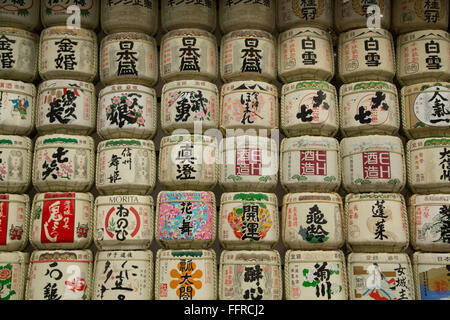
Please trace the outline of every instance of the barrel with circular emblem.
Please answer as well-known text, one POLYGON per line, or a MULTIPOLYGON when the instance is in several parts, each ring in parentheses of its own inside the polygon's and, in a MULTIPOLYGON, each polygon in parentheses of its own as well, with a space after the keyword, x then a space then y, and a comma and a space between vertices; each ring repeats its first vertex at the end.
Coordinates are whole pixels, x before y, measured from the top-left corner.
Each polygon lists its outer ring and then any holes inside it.
POLYGON ((161 3, 161 27, 165 32, 177 29, 186 28, 196 28, 205 30, 211 32, 215 32, 217 21, 217 12, 216 1, 206 0, 200 0, 194 1, 184 0, 180 1, 162 0, 161 3))
POLYGON ((28 238, 30 214, 30 200, 28 194, 0 194, 0 225, 2 226, 0 229, 0 251, 21 251, 25 249, 28 243, 28 238))
POLYGON ((307 26, 317 27, 322 29, 329 30, 334 27, 333 20, 333 0, 300 1, 296 0, 279 0, 277 3, 277 28, 279 32, 283 32, 294 27, 307 26))

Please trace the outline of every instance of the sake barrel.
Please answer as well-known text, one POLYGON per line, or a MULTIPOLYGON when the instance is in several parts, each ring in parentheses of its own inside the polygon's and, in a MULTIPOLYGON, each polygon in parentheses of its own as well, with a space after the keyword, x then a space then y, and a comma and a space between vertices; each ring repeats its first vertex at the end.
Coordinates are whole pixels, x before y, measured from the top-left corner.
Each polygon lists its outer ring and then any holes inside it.
POLYGON ((159 9, 159 1, 154 0, 138 1, 107 1, 101 0, 101 27, 104 33, 109 34, 121 32, 140 32, 152 35, 156 34, 158 29, 159 9))
POLYGON ((123 138, 149 139, 153 138, 157 130, 157 97, 155 89, 140 85, 132 84, 118 84, 116 85, 107 86, 100 90, 98 99, 97 120, 97 133, 103 140, 123 138))
POLYGON ((285 292, 286 300, 347 300, 348 296, 347 275, 345 257, 342 251, 332 250, 334 251, 311 251, 287 250, 285 257, 285 292), (331 276, 322 278, 315 276, 322 271, 331 276))
MULTIPOLYGON (((391 0, 375 0, 371 1, 363 0, 350 0, 350 1, 334 0, 334 17, 335 27, 339 33, 363 27, 390 29, 391 23, 391 0), (375 9, 370 7, 375 6, 375 9)), ((394 3, 400 1, 394 0, 394 3)))
POLYGON ((238 250, 228 251, 230 250, 223 250, 220 257, 219 274, 219 300, 281 300, 283 295, 282 288, 282 282, 283 282, 279 252, 274 250, 260 250, 256 251, 238 250), (256 277, 249 275, 257 275, 256 277))
POLYGON ((153 276, 154 268, 152 251, 148 250, 130 250, 124 251, 120 250, 116 251, 99 251, 96 253, 92 284, 93 285, 92 294, 92 300, 151 300, 153 297, 153 276))
POLYGON ((32 155, 32 151, 33 145, 32 140, 26 137, 7 135, 0 135, 0 193, 26 193, 30 186, 31 181, 32 155))
POLYGON ((0 251, 21 251, 25 249, 28 243, 29 222, 30 216, 30 200, 28 194, 0 194, 0 251))
POLYGON ((205 30, 211 32, 215 32, 217 21, 217 12, 216 1, 205 0, 195 1, 184 0, 180 1, 163 0, 161 3, 161 27, 165 32, 177 29, 188 28, 196 28, 205 30))
POLYGON ((277 78, 276 53, 276 40, 274 36, 266 31, 253 29, 244 29, 230 32, 224 35, 221 40, 220 65, 220 71, 221 79, 225 82, 248 80, 252 80, 270 82, 275 82, 277 78))
POLYGON ((382 135, 373 135, 371 136, 365 136, 345 138, 341 140, 342 172, 343 179, 342 184, 343 188, 348 192, 356 193, 373 192, 401 192, 406 184, 406 170, 403 143, 399 137, 382 135))
POLYGON ((397 37, 397 79, 402 86, 406 86, 424 82, 450 81, 450 33, 440 30, 422 30, 401 35, 397 37))
POLYGON ((409 242, 409 235, 408 220, 405 200, 403 195, 394 193, 366 193, 364 194, 347 194, 345 201, 345 228, 347 232, 347 247, 354 252, 403 252, 408 248, 409 242))
POLYGON ((382 81, 364 81, 341 85, 340 89, 339 98, 340 104, 340 130, 344 137, 377 134, 394 135, 398 133, 400 126, 400 111, 397 88, 394 84, 382 81))
POLYGON ((322 193, 306 192, 304 193, 289 193, 283 196, 282 213, 282 240, 285 247, 289 249, 304 250, 338 250, 343 246, 345 241, 343 203, 342 198, 336 193, 322 193))
POLYGON ((433 253, 415 252, 412 257, 413 264, 414 278, 416 285, 416 300, 448 300, 450 296, 450 291, 448 287, 449 278, 448 267, 450 260, 450 254, 446 253, 433 253))
POLYGON ((219 146, 219 184, 223 191, 227 192, 248 191, 250 188, 252 192, 273 192, 278 182, 278 146, 275 140, 264 137, 243 135, 242 136, 230 137, 222 139, 219 146))
POLYGON ((245 131, 265 132, 269 136, 269 130, 277 130, 279 126, 279 114, 278 91, 276 86, 266 82, 247 80, 249 81, 234 81, 223 85, 221 89, 221 98, 220 127, 223 132, 236 131, 240 130, 245 131))
POLYGON ((279 32, 283 32, 289 29, 300 26, 309 26, 318 27, 327 30, 333 29, 333 0, 302 1, 294 0, 281 0, 277 2, 277 9, 276 24, 279 32))
POLYGON ((232 192, 228 193, 222 193, 220 204, 220 211, 218 225, 218 236, 221 246, 225 249, 247 249, 251 250, 262 249, 274 249, 278 242, 279 238, 278 202, 276 194, 270 193, 244 192, 232 192))
POLYGON ((154 144, 152 140, 132 139, 111 139, 99 143, 97 149, 97 163, 96 188, 101 195, 114 195, 125 194, 148 195, 153 191, 156 183, 156 157, 154 144))
POLYGON ((347 258, 347 264, 349 288, 350 300, 415 300, 415 286, 413 276, 413 272, 410 259, 406 253, 350 253, 347 258))
POLYGON ((410 190, 415 193, 425 194, 438 193, 450 193, 450 139, 443 137, 435 137, 433 138, 428 138, 409 140, 406 146, 408 174, 408 185, 410 190))
POLYGON ((28 136, 33 132, 35 125, 36 93, 36 89, 33 83, 25 83, 20 81, 6 80, 0 80, 0 103, 2 107, 0 110, 0 134, 19 135, 28 136))
POLYGON ((333 137, 339 130, 338 101, 336 88, 330 83, 323 81, 309 80, 311 81, 304 81, 288 83, 282 86, 280 114, 281 119, 280 126, 284 134, 289 137, 308 135, 316 135, 333 137))
POLYGON ((414 194, 409 199, 409 221, 411 233, 411 244, 415 250, 419 251, 436 252, 450 252, 450 244, 448 240, 448 211, 450 207, 450 195, 446 194, 436 194, 424 195, 414 194))
POLYGON ((216 160, 217 162, 217 142, 215 137, 195 134, 193 135, 181 135, 176 135, 166 136, 161 139, 160 146, 158 173, 159 181, 163 187, 168 190, 211 190, 216 186, 218 178, 216 160))
POLYGON ((371 80, 374 81, 385 81, 392 82, 396 71, 396 61, 393 38, 390 32, 384 29, 377 29, 363 28, 344 32, 339 35, 338 52, 338 77, 345 83, 371 80))
POLYGON ((90 250, 53 250, 49 251, 45 250, 37 250, 32 252, 29 265, 28 272, 25 296, 25 300, 90 300, 92 288, 92 275, 93 255, 90 250))
POLYGON ((73 192, 88 192, 92 187, 94 183, 95 163, 95 151, 93 138, 88 136, 51 134, 53 135, 38 136, 35 143, 34 160, 32 176, 32 182, 35 189, 39 192, 58 192, 62 191, 73 192))
POLYGON ((94 241, 98 250, 145 250, 149 248, 154 238, 154 204, 152 196, 128 195, 112 195, 110 196, 98 196, 95 201, 94 241))
POLYGON ((217 300, 217 276, 216 253, 212 249, 206 250, 167 250, 159 249, 157 253, 155 268, 155 300, 217 300), (191 280, 187 282, 183 281, 187 276, 191 280))
POLYGON ((70 0, 68 1, 41 1, 41 19, 44 27, 59 26, 71 26, 75 28, 80 26, 87 29, 96 30, 99 24, 100 10, 100 0, 90 0, 84 1, 70 0))
POLYGON ((400 34, 416 31, 430 29, 436 29, 447 30, 449 18, 449 2, 444 0, 427 1, 425 0, 420 0, 416 1, 392 1, 392 28, 395 33, 400 34))
POLYGON ((278 75, 282 82, 286 83, 303 80, 315 80, 330 81, 334 76, 335 71, 334 62, 334 54, 331 36, 327 31, 313 27, 298 27, 285 31, 278 36, 278 75))
POLYGON ((36 117, 36 129, 39 134, 43 135, 55 133, 70 134, 89 135, 95 130, 97 99, 96 101, 95 86, 91 83, 74 80, 62 80, 50 80, 42 82, 38 88, 37 112, 36 117))
POLYGON ((233 31, 249 28, 264 30, 271 33, 275 31, 276 4, 274 0, 262 1, 248 1, 233 0, 229 1, 219 1, 219 19, 220 29, 223 34, 233 31))
POLYGON ((3 287, 0 296, 1 300, 24 300, 26 278, 28 269, 29 255, 31 255, 27 252, 13 251, 15 252, 0 252, 0 270, 2 274, 2 283, 3 287))
POLYGON ((91 30, 80 28, 74 29, 63 26, 50 27, 43 30, 40 37, 39 66, 39 72, 40 76, 43 80, 62 79, 80 80, 81 81, 92 82, 98 77, 98 46, 96 34, 91 30))
POLYGON ((402 119, 402 130, 409 139, 414 139, 438 136, 450 136, 450 82, 425 82, 403 87, 400 92, 401 99, 402 119))
POLYGON ((204 132, 210 129, 217 129, 219 125, 219 97, 218 88, 214 83, 200 80, 178 80, 164 84, 162 89, 161 104, 161 127, 164 132, 169 135, 173 133, 178 129, 185 130, 189 132, 204 132))
POLYGON ((341 183, 341 178, 339 142, 335 138, 312 136, 304 136, 300 137, 286 138, 282 140, 280 150, 280 182, 283 188, 289 192, 300 192, 307 191, 312 189, 316 191, 329 192, 337 191, 341 183))
POLYGON ((211 33, 207 31, 199 29, 190 29, 184 28, 170 31, 161 38, 160 55, 160 71, 161 77, 164 82, 168 82, 178 80, 200 80, 214 82, 218 79, 218 49, 216 37, 211 33))
POLYGON ((25 0, 21 1, 13 0, 4 0, 0 6, 0 26, 13 27, 29 31, 33 31, 37 29, 40 25, 40 1, 34 0, 25 0))
POLYGON ((36 78, 38 74, 38 63, 39 41, 39 35, 20 29, 5 27, 0 27, 0 52, 1 56, 0 63, 0 79, 17 80, 32 83, 36 78))
POLYGON ((157 200, 155 238, 161 246, 166 249, 200 249, 212 247, 216 237, 216 215, 216 202, 214 193, 205 191, 161 191, 158 195, 157 200))

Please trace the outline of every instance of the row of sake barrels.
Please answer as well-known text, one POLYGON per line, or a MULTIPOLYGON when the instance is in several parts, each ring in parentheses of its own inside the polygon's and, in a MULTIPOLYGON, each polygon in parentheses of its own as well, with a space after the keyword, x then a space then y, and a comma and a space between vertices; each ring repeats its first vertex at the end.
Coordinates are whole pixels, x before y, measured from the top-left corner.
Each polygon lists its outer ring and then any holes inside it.
MULTIPOLYGON (((31 82, 39 75, 43 80, 66 79, 94 82, 100 74, 101 83, 108 85, 127 82, 153 87, 157 82, 159 73, 164 82, 191 79, 215 82, 219 75, 219 63, 217 41, 213 34, 197 29, 180 29, 169 32, 162 38, 159 62, 155 38, 142 33, 127 32, 111 34, 102 39, 98 59, 97 37, 94 32, 86 29, 72 29, 65 27, 52 27, 42 30, 39 46, 38 36, 27 31, 5 27, 0 29, 0 50, 2 54, 0 73, 1 78, 31 82)), ((335 59, 330 35, 324 31, 316 28, 292 28, 279 36, 277 45, 274 36, 262 30, 241 30, 228 33, 221 39, 220 66, 220 76, 224 82, 249 79, 270 82, 275 82, 278 78, 284 83, 302 80, 315 80, 330 81, 335 75, 335 59)), ((448 81, 450 77, 450 37, 448 32, 440 30, 424 30, 399 36, 397 40, 397 57, 395 53, 392 36, 386 29, 364 29, 354 30, 341 34, 338 47, 338 77, 345 83, 366 80, 393 81, 395 75, 402 86, 429 81, 448 81)))
POLYGON ((270 193, 248 192, 226 192, 222 194, 218 213, 214 193, 205 191, 162 191, 157 195, 156 212, 152 196, 128 195, 99 196, 94 200, 92 193, 64 192, 36 193, 30 206, 29 195, 13 194, 0 194, 1 215, 0 251, 23 251, 30 242, 34 249, 87 249, 94 243, 98 250, 148 250, 154 239, 164 249, 200 249, 211 248, 217 238, 223 249, 262 250, 275 249, 280 239, 286 249, 305 250, 336 250, 344 247, 353 252, 404 252, 411 245, 416 251, 437 252, 450 252, 448 233, 448 218, 450 203, 450 194, 413 195, 409 198, 408 207, 403 195, 396 193, 371 193, 347 194, 344 202, 337 193, 304 192, 287 194, 283 197, 281 215, 279 215, 277 195, 270 193))
POLYGON ((371 2, 360 0, 345 1, 341 0, 324 0, 308 1, 288 0, 246 1, 220 0, 217 5, 215 0, 181 1, 162 0, 160 8, 156 0, 136 1, 112 1, 100 0, 76 1, 43 1, 39 9, 39 1, 30 0, 19 2, 6 0, 0 7, 0 25, 17 27, 32 31, 38 28, 41 20, 44 27, 67 25, 73 13, 78 12, 81 27, 95 30, 99 24, 99 16, 101 16, 101 28, 107 34, 111 33, 135 31, 153 35, 157 33, 159 25, 159 8, 161 12, 161 26, 164 32, 181 28, 199 28, 211 32, 216 29, 218 8, 220 30, 225 33, 241 29, 251 28, 263 30, 273 33, 276 28, 281 32, 296 26, 316 26, 328 30, 334 27, 341 32, 368 26, 370 24, 387 29, 391 27, 397 34, 431 28, 444 30, 448 29, 449 9, 447 0, 424 1, 426 0, 406 1, 377 0, 371 2), (79 10, 71 9, 70 5, 77 5, 79 10))
POLYGON ((169 250, 159 249, 154 263, 153 251, 104 251, 94 254, 89 250, 35 251, 30 254, 20 252, 0 253, 0 265, 6 289, 2 290, 2 298, 8 300, 174 300, 283 300, 331 300, 439 300, 448 298, 450 292, 435 283, 445 283, 449 254, 415 252, 411 257, 403 253, 351 253, 345 256, 342 251, 310 251, 290 250, 285 253, 285 267, 283 272, 279 252, 270 250, 260 251, 223 251, 217 268, 216 253, 211 250, 169 250))

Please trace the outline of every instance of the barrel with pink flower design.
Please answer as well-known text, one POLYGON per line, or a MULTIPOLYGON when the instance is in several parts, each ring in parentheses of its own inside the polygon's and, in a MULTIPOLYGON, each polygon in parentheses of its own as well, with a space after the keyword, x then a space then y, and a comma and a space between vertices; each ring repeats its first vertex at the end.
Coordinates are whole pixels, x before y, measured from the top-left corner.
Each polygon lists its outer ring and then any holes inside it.
POLYGON ((140 85, 134 84, 118 84, 105 87, 101 90, 99 94, 97 116, 97 132, 100 137, 105 140, 110 139, 125 138, 150 139, 155 135, 157 127, 157 99, 155 89, 140 85))

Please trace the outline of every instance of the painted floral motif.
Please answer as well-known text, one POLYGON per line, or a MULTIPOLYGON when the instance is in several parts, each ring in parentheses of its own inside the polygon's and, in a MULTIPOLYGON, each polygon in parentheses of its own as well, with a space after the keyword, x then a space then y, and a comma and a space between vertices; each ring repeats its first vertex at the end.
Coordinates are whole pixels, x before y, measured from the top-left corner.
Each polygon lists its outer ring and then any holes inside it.
POLYGON ((106 108, 106 118, 110 123, 112 125, 116 125, 121 129, 124 125, 128 125, 137 124, 139 128, 145 125, 145 120, 143 114, 144 106, 139 104, 139 99, 142 95, 135 93, 130 93, 111 97, 111 102, 106 108))
POLYGON ((169 92, 164 102, 167 103, 169 108, 176 108, 175 122, 187 122, 192 115, 192 121, 207 121, 211 120, 211 115, 210 108, 211 101, 205 98, 201 90, 197 90, 187 91, 178 90, 169 92))

